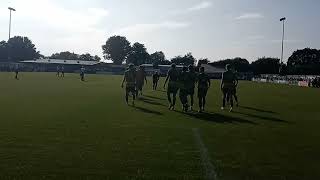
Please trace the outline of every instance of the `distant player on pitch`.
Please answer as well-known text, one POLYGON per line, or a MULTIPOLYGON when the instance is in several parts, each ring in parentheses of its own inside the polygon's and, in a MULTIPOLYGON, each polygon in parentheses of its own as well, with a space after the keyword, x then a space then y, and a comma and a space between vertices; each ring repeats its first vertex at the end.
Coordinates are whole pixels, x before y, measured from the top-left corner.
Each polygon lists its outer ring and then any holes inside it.
POLYGON ((64 77, 64 66, 62 64, 60 71, 61 69, 61 77, 64 77))
POLYGON ((153 81, 153 90, 157 90, 158 82, 160 78, 160 76, 158 72, 156 71, 153 75, 152 77, 153 81))
POLYGON ((182 108, 184 112, 188 112, 189 108, 188 99, 188 94, 190 83, 188 68, 187 67, 183 67, 181 74, 179 76, 179 83, 180 87, 179 96, 181 103, 183 106, 182 108))
POLYGON ((139 68, 136 74, 136 88, 137 86, 136 92, 136 96, 144 94, 141 92, 143 91, 144 83, 144 81, 147 85, 147 78, 146 78, 147 76, 145 70, 143 66, 139 66, 139 68))
POLYGON ((179 73, 177 69, 176 68, 176 64, 172 64, 171 67, 168 72, 167 75, 163 88, 165 89, 167 83, 168 81, 167 92, 167 97, 170 104, 169 106, 169 110, 173 110, 175 109, 176 97, 177 93, 179 89, 178 81, 179 73), (171 97, 172 94, 172 99, 171 97))
POLYGON ((200 113, 205 111, 206 98, 208 90, 209 89, 211 85, 209 76, 205 73, 205 68, 203 67, 200 68, 200 73, 197 78, 198 86, 198 91, 199 107, 199 111, 200 113))
POLYGON ((122 89, 124 87, 124 83, 126 83, 125 96, 125 100, 127 105, 129 105, 128 101, 129 97, 130 92, 131 93, 133 98, 132 104, 133 106, 135 105, 136 91, 136 72, 135 68, 133 64, 130 64, 129 67, 129 69, 125 71, 124 77, 121 85, 122 89))
POLYGON ((235 74, 231 69, 231 68, 230 64, 227 64, 226 67, 226 72, 223 73, 221 81, 221 87, 220 85, 223 95, 223 100, 222 104, 223 104, 221 109, 223 110, 225 109, 226 101, 229 102, 230 102, 230 112, 232 112, 233 108, 233 93, 236 82, 236 78, 235 74))
POLYGON ((235 76, 235 81, 231 94, 232 92, 232 99, 233 97, 236 103, 237 108, 239 105, 238 97, 237 92, 238 84, 239 82, 237 77, 236 72, 234 72, 235 76))
POLYGON ((195 86, 197 79, 197 72, 196 74, 195 69, 193 65, 189 65, 188 70, 189 70, 188 73, 188 80, 186 85, 187 87, 187 99, 189 95, 190 97, 190 110, 193 111, 194 100, 194 96, 195 86))
POLYGON ((59 64, 56 68, 56 76, 59 77, 60 77, 60 68, 59 64))
POLYGON ((81 81, 85 81, 85 69, 83 65, 80 70, 80 77, 81 81))
POLYGON ((15 79, 18 80, 20 79, 18 77, 19 73, 19 65, 17 63, 15 66, 15 79))

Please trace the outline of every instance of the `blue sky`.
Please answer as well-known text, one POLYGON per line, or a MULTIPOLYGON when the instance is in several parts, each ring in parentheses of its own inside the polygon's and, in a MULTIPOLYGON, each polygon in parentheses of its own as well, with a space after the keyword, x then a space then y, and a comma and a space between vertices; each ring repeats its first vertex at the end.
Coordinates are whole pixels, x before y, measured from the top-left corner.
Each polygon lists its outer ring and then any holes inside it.
POLYGON ((242 57, 252 61, 259 57, 266 56, 279 57, 281 52, 281 44, 282 26, 279 20, 283 16, 287 17, 286 25, 285 50, 285 61, 295 49, 308 47, 320 49, 320 21, 319 0, 195 0, 163 0, 159 1, 151 0, 45 0, 1 0, 0 5, 0 40, 8 38, 8 19, 9 13, 6 7, 11 6, 17 9, 13 16, 13 27, 12 35, 21 35, 30 37, 42 54, 47 55, 57 52, 67 50, 77 53, 90 53, 102 56, 101 46, 111 35, 122 35, 127 37, 130 42, 140 42, 145 44, 150 54, 161 49, 168 58, 192 52, 197 59, 206 57, 213 61, 225 58, 242 57))

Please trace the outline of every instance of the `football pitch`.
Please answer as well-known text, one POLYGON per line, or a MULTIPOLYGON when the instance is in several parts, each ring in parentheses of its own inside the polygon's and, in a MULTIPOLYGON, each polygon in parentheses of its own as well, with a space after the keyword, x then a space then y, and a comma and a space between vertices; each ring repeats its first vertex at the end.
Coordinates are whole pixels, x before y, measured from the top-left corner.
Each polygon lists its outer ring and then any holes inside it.
MULTIPOLYGON (((14 80, 13 73, 0 73, 0 179, 176 179, 267 180, 274 179, 285 180, 320 179, 320 165, 319 161, 320 143, 320 89, 303 88, 284 85, 264 84, 249 82, 240 82, 238 91, 240 106, 231 113, 221 110, 221 94, 218 81, 214 81, 208 94, 206 113, 182 113, 179 100, 175 111, 169 111, 167 107, 166 93, 162 88, 163 77, 157 91, 152 91, 150 78, 142 98, 136 102, 136 107, 125 106, 124 90, 120 88, 122 76, 88 75, 85 82, 80 82, 78 74, 67 74, 64 79, 55 77, 55 73, 22 73, 19 80, 14 80)), ((196 100, 195 109, 198 109, 196 100)))

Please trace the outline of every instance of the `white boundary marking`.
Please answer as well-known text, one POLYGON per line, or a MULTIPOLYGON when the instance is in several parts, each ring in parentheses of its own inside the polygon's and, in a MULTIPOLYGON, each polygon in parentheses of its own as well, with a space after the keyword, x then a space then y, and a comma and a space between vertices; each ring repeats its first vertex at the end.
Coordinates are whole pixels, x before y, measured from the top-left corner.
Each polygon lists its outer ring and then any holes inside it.
POLYGON ((192 130, 194 135, 195 141, 200 151, 201 158, 201 162, 203 167, 205 171, 205 179, 208 180, 217 180, 217 175, 214 169, 214 167, 210 160, 207 149, 204 144, 200 136, 199 131, 197 128, 193 128, 192 130))

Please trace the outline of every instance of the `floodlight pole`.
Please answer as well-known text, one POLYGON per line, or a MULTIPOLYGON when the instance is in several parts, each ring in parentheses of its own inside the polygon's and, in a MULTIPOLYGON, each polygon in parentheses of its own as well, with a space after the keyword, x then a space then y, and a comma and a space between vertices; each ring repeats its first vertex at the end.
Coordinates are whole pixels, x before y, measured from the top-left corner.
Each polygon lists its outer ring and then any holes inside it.
POLYGON ((10 16, 9 21, 9 40, 11 37, 11 23, 12 15, 12 11, 16 11, 14 8, 8 7, 10 16))
MULTIPOLYGON (((279 20, 283 23, 282 41, 282 45, 281 56, 280 64, 280 68, 281 70, 281 66, 283 62, 284 47, 284 43, 285 31, 285 22, 286 18, 284 17, 279 20)), ((280 70, 279 71, 280 73, 280 70)))

